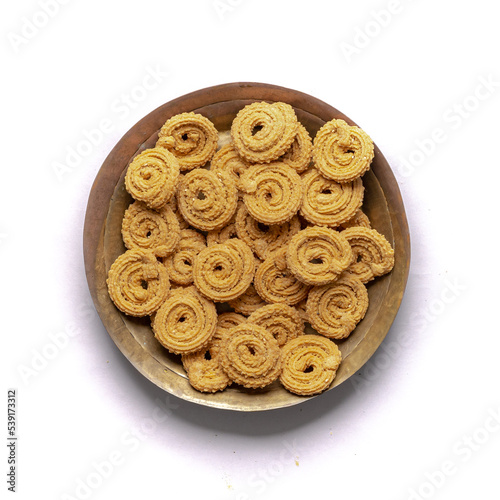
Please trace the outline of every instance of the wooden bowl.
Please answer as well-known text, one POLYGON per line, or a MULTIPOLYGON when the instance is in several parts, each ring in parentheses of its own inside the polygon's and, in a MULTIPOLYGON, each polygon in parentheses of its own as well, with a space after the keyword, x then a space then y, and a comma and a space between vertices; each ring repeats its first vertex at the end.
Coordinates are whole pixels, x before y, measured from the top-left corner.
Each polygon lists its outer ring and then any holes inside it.
MULTIPOLYGON (((200 393, 191 387, 180 362, 180 357, 170 354, 154 339, 148 318, 132 318, 121 313, 110 300, 106 285, 107 272, 116 257, 125 251, 121 237, 121 223, 124 212, 131 200, 124 187, 124 175, 130 160, 144 149, 154 147, 159 129, 167 119, 178 113, 192 111, 202 114, 211 120, 222 135, 226 135, 237 112, 246 105, 254 101, 285 102, 293 106, 299 120, 313 137, 324 123, 334 118, 340 118, 355 126, 353 121, 331 106, 307 94, 274 85, 255 83, 230 83, 203 89, 178 98, 161 106, 149 114, 129 130, 109 154, 98 173, 90 193, 84 227, 84 253, 86 274, 90 291, 96 308, 107 331, 120 350, 140 373, 169 393, 192 402, 219 408, 243 411, 254 411, 280 408, 300 403, 309 399, 289 393, 277 382, 262 390, 248 390, 234 385, 221 392, 213 394, 200 393)), ((370 303, 366 316, 347 339, 337 342, 344 358, 330 390, 345 381, 365 364, 383 341, 396 315, 402 299, 408 275, 410 256, 409 231, 402 199, 395 177, 380 150, 375 145, 375 156, 370 170, 364 175, 365 195, 363 209, 370 219, 373 227, 386 236, 395 249, 395 266, 392 272, 368 284, 370 303)))

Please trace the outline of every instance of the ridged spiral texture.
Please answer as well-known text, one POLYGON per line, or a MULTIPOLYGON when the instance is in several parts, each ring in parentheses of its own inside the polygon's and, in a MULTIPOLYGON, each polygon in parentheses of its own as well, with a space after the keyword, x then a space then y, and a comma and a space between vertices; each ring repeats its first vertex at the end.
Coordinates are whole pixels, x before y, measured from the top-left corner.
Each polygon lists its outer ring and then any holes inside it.
POLYGON ((143 201, 150 209, 159 209, 172 198, 179 175, 179 164, 175 157, 166 150, 159 148, 152 148, 144 151, 135 157, 128 166, 125 178, 125 185, 126 189, 135 200, 143 201))
POLYGON ((118 309, 128 315, 139 317, 150 315, 158 309, 169 293, 170 285, 168 274, 164 266, 159 263, 153 253, 147 250, 136 249, 127 251, 116 259, 111 266, 106 283, 110 297, 118 309))
POLYGON ((246 291, 236 299, 229 301, 229 305, 238 313, 248 316, 254 312, 267 304, 259 295, 256 290, 254 285, 250 284, 246 291))
POLYGON ((297 133, 298 127, 298 122, 293 108, 286 103, 278 102, 271 104, 264 102, 256 102, 246 106, 240 110, 232 123, 231 134, 234 144, 240 156, 251 163, 268 163, 278 158, 286 152, 291 145, 297 133))
POLYGON ((297 133, 289 149, 278 160, 282 162, 294 169, 298 173, 300 173, 307 169, 311 161, 313 144, 310 135, 302 124, 299 124, 297 133))
POLYGON ((242 174, 249 168, 250 164, 239 155, 237 150, 234 145, 231 143, 224 146, 218 151, 215 154, 211 161, 210 170, 215 171, 220 171, 224 172, 230 176, 234 182, 237 182, 242 174))
POLYGON ((207 346, 215 331, 217 320, 217 312, 214 304, 202 296, 193 287, 174 289, 157 311, 152 323, 152 328, 156 339, 169 351, 176 354, 189 354, 202 349, 207 346))
POLYGON ((341 230, 346 229, 352 227, 362 227, 371 228, 371 223, 367 215, 360 209, 359 209, 352 218, 345 222, 339 225, 338 229, 341 230))
POLYGON ((353 254, 349 242, 341 233, 329 228, 317 226, 313 226, 302 230, 291 239, 286 252, 286 260, 288 268, 299 280, 306 284, 315 286, 327 284, 335 281, 338 277, 353 261, 353 254))
POLYGON ((310 223, 323 226, 336 227, 352 218, 360 208, 363 202, 364 194, 364 187, 361 178, 342 184, 326 178, 316 169, 311 169, 302 175, 302 180, 304 193, 300 213, 310 223))
POLYGON ((160 131, 156 147, 166 148, 177 158, 181 171, 191 170, 191 169, 205 165, 213 156, 217 148, 218 136, 217 130, 211 121, 202 115, 190 112, 179 114, 174 116, 165 122, 160 131))
POLYGON ((320 170, 324 177, 340 182, 351 182, 365 173, 369 168, 374 156, 374 145, 368 134, 358 127, 349 125, 343 120, 335 119, 328 122, 319 130, 314 139, 313 148, 313 155, 315 166, 320 170))
POLYGON ((329 387, 335 378, 338 368, 342 360, 341 352, 333 342, 319 335, 309 334, 300 336, 292 340, 282 348, 282 371, 280 377, 280 381, 287 390, 297 395, 308 396, 321 393, 329 387))
POLYGON ((343 339, 349 336, 359 322, 365 316, 369 303, 368 293, 364 284, 357 277, 345 273, 333 284, 312 288, 308 296, 306 308, 308 318, 311 325, 318 333, 333 339, 343 339))

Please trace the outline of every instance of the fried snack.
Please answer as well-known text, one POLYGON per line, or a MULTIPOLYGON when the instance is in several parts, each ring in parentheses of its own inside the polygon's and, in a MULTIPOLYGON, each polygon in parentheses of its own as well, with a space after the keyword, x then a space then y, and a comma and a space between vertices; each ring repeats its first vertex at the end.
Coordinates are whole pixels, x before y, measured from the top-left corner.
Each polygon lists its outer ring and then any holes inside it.
POLYGON ((353 181, 364 174, 369 168, 374 156, 374 146, 370 137, 361 129, 355 126, 349 126, 344 120, 334 119, 324 125, 315 136, 313 148, 313 156, 315 165, 325 177, 341 183, 353 181))
POLYGON ((329 228, 317 226, 313 226, 302 230, 291 238, 286 253, 286 260, 288 268, 301 282, 315 286, 324 285, 332 282, 353 262, 353 254, 349 242, 341 233, 329 228))
POLYGON ((218 133, 215 127, 211 121, 202 115, 190 112, 179 114, 174 116, 165 122, 160 131, 156 147, 166 148, 178 159, 180 170, 184 171, 205 165, 213 156, 217 147, 218 133))
POLYGON ((259 295, 256 290, 254 285, 250 284, 246 291, 235 300, 229 301, 229 305, 238 313, 248 316, 254 312, 267 304, 259 295))
POLYGON ((309 322, 306 309, 307 298, 306 298, 294 306, 295 308, 298 312, 303 322, 309 322))
POLYGON ((134 158, 128 166, 125 178, 125 185, 126 189, 135 200, 143 201, 150 209, 159 209, 172 198, 179 174, 179 164, 175 157, 166 150, 159 148, 155 148, 145 150, 134 158))
POLYGON ((180 239, 180 230, 179 223, 174 213, 168 204, 157 211, 148 209, 144 202, 136 201, 127 208, 122 223, 122 237, 125 245, 128 249, 141 248, 146 250, 150 250, 158 257, 164 257, 173 252, 176 248, 180 239))
POLYGON ((369 303, 368 293, 365 286, 359 279, 352 275, 345 273, 331 285, 312 288, 307 299, 306 309, 310 324, 320 334, 333 339, 342 339, 348 337, 365 314, 369 303))
POLYGON ((140 249, 128 250, 117 258, 111 266, 106 283, 110 297, 118 309, 128 315, 139 317, 150 315, 158 309, 169 293, 170 285, 168 274, 165 268, 158 261, 152 252, 140 249))
POLYGON ((296 309, 285 304, 270 304, 262 307, 251 314, 248 318, 248 323, 252 323, 261 326, 271 333, 278 343, 280 347, 284 346, 290 340, 304 333, 304 323, 296 309))
POLYGON ((183 366, 187 373, 190 384, 197 390, 203 392, 212 393, 224 390, 232 382, 220 366, 219 355, 221 337, 225 330, 217 327, 213 336, 206 348, 191 354, 182 355, 182 360, 183 366))
POLYGON ((308 396, 321 393, 329 387, 334 379, 342 358, 341 353, 335 343, 319 335, 301 335, 292 340, 282 348, 282 371, 280 377, 280 381, 287 390, 297 395, 308 396))
MULTIPOLYGON (((178 208, 176 197, 174 195, 168 203, 168 205, 171 209, 176 217, 179 224, 180 229, 189 229, 190 227, 183 217, 178 208)), ((179 177, 178 182, 183 177, 182 173, 179 177)))
POLYGON ((195 257, 206 247, 206 243, 204 235, 192 229, 184 229, 180 231, 180 240, 176 252, 172 255, 167 256, 163 261, 171 281, 180 285, 188 285, 193 283, 193 270, 195 257))
POLYGON ((384 236, 374 229, 370 229, 362 227, 353 227, 344 230, 340 233, 345 237, 351 246, 354 256, 353 263, 348 267, 348 272, 356 276, 364 283, 366 283, 378 276, 381 276, 391 271, 394 265, 394 251, 390 244, 384 236))
POLYGON ((287 244, 291 237, 300 230, 300 223, 297 216, 293 216, 289 221, 279 225, 265 225, 259 222, 251 216, 243 202, 237 210, 235 222, 235 226, 238 237, 246 243, 260 259, 265 259, 269 254, 287 244))
POLYGON ((335 227, 351 219, 356 213, 362 205, 364 196, 364 188, 361 177, 351 182, 341 184, 335 181, 327 179, 317 170, 312 168, 302 175, 302 179, 304 192, 302 204, 300 211, 301 215, 310 223, 323 226, 335 227))
POLYGON ((205 348, 215 332, 217 320, 217 312, 214 304, 200 295, 193 286, 188 288, 173 290, 154 316, 152 327, 155 338, 169 351, 176 354, 189 354, 205 348))
MULTIPOLYGON (((207 234, 207 245, 209 246, 222 243, 230 239, 238 237, 236 229, 236 218, 237 210, 235 213, 227 225, 226 225, 221 228, 210 231, 207 234)), ((238 201, 237 207, 243 206, 243 201, 238 201)))
POLYGON ((255 261, 252 251, 243 241, 236 239, 231 239, 223 243, 210 246, 201 251, 195 259, 193 271, 194 283, 197 289, 205 296, 217 302, 231 301, 243 294, 251 283, 255 272, 255 261))
POLYGON ((312 150, 313 146, 311 137, 303 125, 299 123, 297 134, 294 139, 290 147, 285 154, 280 157, 279 160, 294 169, 298 173, 302 173, 310 164, 312 156, 312 150))
POLYGON ((230 221, 236 211, 238 198, 238 192, 235 184, 228 175, 222 172, 215 172, 202 169, 196 169, 184 175, 177 188, 177 199, 178 207, 184 219, 192 226, 203 231, 210 231, 222 228, 230 221))
POLYGON ((292 107, 286 103, 278 102, 271 104, 264 102, 254 102, 240 110, 232 123, 231 134, 234 144, 240 156, 251 163, 268 163, 277 159, 287 151, 297 135, 298 123, 295 113, 292 107))
POLYGON ((345 222, 339 225, 337 229, 342 230, 352 227, 360 227, 371 228, 371 223, 367 215, 360 209, 359 209, 352 218, 345 222))
POLYGON ((233 143, 231 143, 224 146, 218 151, 217 151, 212 159, 210 169, 212 171, 221 171, 226 173, 231 177, 234 182, 238 182, 241 175, 249 168, 250 164, 239 155, 233 143))
POLYGON ((244 172, 240 178, 239 189, 244 192, 243 200, 250 215, 259 222, 270 225, 277 224, 282 224, 290 220, 301 206, 302 200, 302 183, 299 175, 290 167, 279 161, 262 165, 254 165, 244 172))
POLYGON ((281 370, 280 355, 280 347, 270 332, 266 331, 263 327, 247 322, 224 332, 220 341, 220 362, 223 369, 231 380, 247 388, 261 388, 268 385, 278 378, 281 370))
POLYGON ((246 322, 247 318, 237 313, 232 312, 223 313, 218 315, 217 324, 217 329, 230 329, 241 324, 246 322))
POLYGON ((268 256, 259 266, 255 274, 254 283, 255 288, 260 297, 268 303, 284 303, 290 305, 294 305, 306 298, 310 287, 297 279, 287 267, 286 258, 286 248, 282 248, 268 256))

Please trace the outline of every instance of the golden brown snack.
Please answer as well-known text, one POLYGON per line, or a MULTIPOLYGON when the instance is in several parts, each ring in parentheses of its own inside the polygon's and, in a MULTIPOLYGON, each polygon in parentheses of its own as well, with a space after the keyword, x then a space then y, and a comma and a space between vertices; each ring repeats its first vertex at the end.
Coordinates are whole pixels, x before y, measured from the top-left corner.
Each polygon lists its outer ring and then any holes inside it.
POLYGON ((251 283, 255 272, 255 259, 251 250, 243 241, 236 239, 231 239, 223 243, 210 246, 201 251, 195 259, 193 271, 194 283, 197 289, 205 296, 217 302, 231 301, 243 294, 251 283))
POLYGON ((361 177, 350 183, 345 183, 341 184, 335 181, 327 179, 317 170, 312 168, 302 175, 302 179, 304 192, 300 213, 310 223, 323 226, 335 227, 351 219, 356 213, 362 205, 364 196, 364 188, 361 177))
POLYGON ((367 215, 360 209, 359 209, 352 218, 345 222, 339 225, 337 229, 342 230, 352 227, 362 227, 371 228, 371 223, 367 215))
POLYGON ((300 230, 300 223, 297 216, 293 216, 290 221, 284 223, 279 225, 266 225, 259 222, 250 215, 245 205, 242 202, 236 213, 235 227, 238 237, 244 241, 254 252, 259 258, 264 259, 271 253, 287 244, 291 237, 300 230))
POLYGON ((177 201, 179 210, 186 221, 192 226, 203 231, 210 231, 222 228, 230 221, 236 211, 238 199, 237 187, 227 174, 220 172, 215 172, 203 169, 196 169, 185 174, 177 186, 177 201))
POLYGON ((235 146, 240 156, 251 163, 267 163, 277 159, 289 149, 297 134, 298 124, 297 118, 292 107, 286 103, 278 102, 271 104, 264 102, 255 102, 241 109, 233 121, 231 128, 231 135, 235 146))
POLYGON ((128 315, 140 317, 149 315, 158 309, 169 293, 170 285, 168 274, 165 268, 158 261, 152 252, 140 249, 128 250, 117 258, 111 266, 106 283, 110 297, 118 309, 128 315))
POLYGON ((290 340, 304 333, 304 323, 296 309, 285 304, 270 304, 262 307, 255 311, 248 318, 248 322, 261 326, 271 333, 278 343, 280 347, 284 346, 290 340))
POLYGON ((282 224, 288 221, 296 214, 302 203, 302 183, 299 175, 290 167, 280 162, 274 162, 268 164, 254 165, 244 172, 240 178, 239 189, 244 192, 243 201, 250 215, 259 222, 270 225, 277 224, 282 224))
POLYGON ((394 265, 394 251, 390 244, 384 236, 374 229, 370 229, 363 227, 353 227, 344 230, 340 233, 345 237, 351 246, 354 257, 352 264, 348 267, 348 272, 359 278, 364 284, 378 276, 381 276, 391 271, 394 265))
POLYGON ((127 190, 135 200, 143 201, 150 209, 159 209, 172 198, 179 175, 179 165, 175 157, 166 150, 159 148, 152 148, 144 151, 135 157, 128 166, 125 178, 125 186, 127 190))
POLYGON ((232 382, 223 370, 220 364, 219 353, 221 336, 225 330, 217 327, 214 334, 207 347, 201 350, 191 354, 182 355, 182 363, 187 373, 190 384, 198 391, 212 393, 223 390, 232 382))
POLYGON ((325 177, 341 183, 353 181, 364 174, 369 168, 374 156, 374 145, 369 136, 361 129, 355 126, 349 126, 344 120, 334 119, 324 125, 315 136, 313 148, 313 156, 315 165, 325 177))
POLYGON ((215 154, 211 162, 210 170, 215 171, 221 171, 227 173, 232 179, 236 183, 244 172, 249 168, 250 164, 239 155, 233 143, 231 143, 224 146, 218 151, 215 154))
POLYGON ((238 313, 240 313, 246 316, 250 315, 255 311, 267 304, 258 294, 253 284, 250 284, 246 291, 240 296, 236 300, 229 301, 229 305, 238 313))
POLYGON ((286 248, 283 248, 273 253, 262 262, 257 269, 254 280, 254 285, 257 292, 263 300, 269 303, 284 303, 290 305, 294 305, 306 298, 310 287, 297 279, 287 267, 285 255, 286 255, 286 248))
POLYGON ((158 310, 153 320, 152 327, 155 337, 169 351, 176 354, 189 354, 205 348, 215 332, 217 320, 217 312, 214 304, 200 295, 192 286, 184 289, 180 288, 172 291, 168 297, 158 310))
POLYGON ((296 278, 309 285, 317 286, 331 283, 353 262, 353 254, 349 242, 341 233, 329 228, 317 226, 313 226, 302 230, 291 238, 287 248, 286 255, 287 266, 296 278))
POLYGON ((177 249, 175 253, 166 257, 163 261, 171 281, 180 285, 188 285, 193 283, 193 270, 195 258, 206 246, 205 236, 193 229, 184 229, 180 231, 180 240, 177 249))
POLYGON ((307 298, 306 298, 294 306, 295 308, 298 312, 302 320, 303 321, 308 323, 309 321, 307 314, 306 308, 307 298))
POLYGON ((220 362, 222 367, 231 380, 247 388, 261 388, 268 385, 278 378, 281 370, 280 357, 280 348, 273 336, 262 327, 248 322, 224 331, 220 343, 220 362))
MULTIPOLYGON (((236 217, 237 211, 235 213, 229 222, 224 226, 218 229, 212 230, 207 233, 207 246, 223 243, 230 239, 238 237, 236 227, 236 217)), ((239 200, 237 207, 243 206, 243 202, 239 200)))
POLYGON ((329 387, 334 379, 338 368, 342 360, 341 352, 333 342, 319 335, 311 335, 307 334, 293 339, 282 348, 282 371, 280 377, 280 381, 286 389, 297 395, 308 396, 321 393, 329 387))
POLYGON ((173 252, 176 248, 180 239, 180 230, 179 223, 174 213, 168 204, 156 211, 150 209, 142 202, 136 201, 127 208, 122 223, 122 235, 125 246, 129 249, 140 248, 147 250, 151 250, 157 257, 164 257, 173 252))
POLYGON ((217 324, 217 329, 230 329, 241 324, 246 322, 247 318, 240 314, 232 312, 223 313, 218 315, 217 324))
MULTIPOLYGON (((167 205, 170 207, 176 217, 179 224, 180 229, 189 229, 190 227, 189 225, 184 219, 178 208, 177 203, 176 196, 174 195, 168 203, 167 205)), ((183 177, 182 174, 179 177, 178 182, 183 177)))
POLYGON ((335 339, 347 338, 365 315, 369 304, 368 292, 365 286, 359 279, 345 272, 339 279, 332 284, 320 287, 315 287, 310 290, 307 302, 306 309, 310 324, 317 332, 327 337, 335 339))
POLYGON ((160 131, 156 147, 166 148, 177 158, 182 171, 188 170, 205 165, 212 157, 216 151, 218 138, 218 133, 215 127, 211 121, 202 115, 190 112, 179 114, 174 116, 165 122, 160 131))
POLYGON ((312 150, 313 146, 311 137, 303 125, 299 123, 297 134, 294 139, 290 147, 285 154, 280 157, 279 160, 294 169, 298 173, 300 173, 307 169, 311 161, 312 155, 312 150))

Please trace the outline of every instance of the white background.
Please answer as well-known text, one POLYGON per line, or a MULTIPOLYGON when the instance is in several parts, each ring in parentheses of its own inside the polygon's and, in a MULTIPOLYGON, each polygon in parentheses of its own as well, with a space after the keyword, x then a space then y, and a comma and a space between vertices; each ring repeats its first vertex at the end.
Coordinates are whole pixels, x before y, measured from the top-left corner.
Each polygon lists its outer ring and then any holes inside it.
MULTIPOLYGON (((2 379, 5 401, 8 387, 18 389, 18 466, 17 499, 150 498, 265 499, 269 498, 416 499, 499 499, 500 434, 497 199, 498 195, 500 86, 498 10, 494 1, 360 0, 355 2, 234 0, 144 1, 52 0, 43 12, 42 1, 24 0, 2 6, 1 157, 0 240, 2 327, 2 379), (141 118, 167 101, 194 90, 231 81, 254 81, 278 84, 314 95, 344 112, 368 132, 388 158, 402 191, 411 230, 412 258, 409 282, 400 311, 381 349, 351 381, 322 396, 292 408, 264 413, 240 414, 198 406, 170 397, 141 376, 114 346, 91 306, 83 267, 82 232, 88 194, 99 167, 121 136, 141 118), (68 149, 81 147, 86 155, 62 173, 55 165, 67 164, 68 149), (156 85, 143 86, 147 72, 156 72, 156 85), (108 126, 104 133, 91 135, 104 119, 108 126), (97 143, 85 150, 86 134, 97 143), (408 333, 412 342, 399 342, 408 333)), ((6 492, 7 452, 1 452, 2 490, 6 492)), ((5 410, 1 411, 2 433, 6 433, 5 410)))

